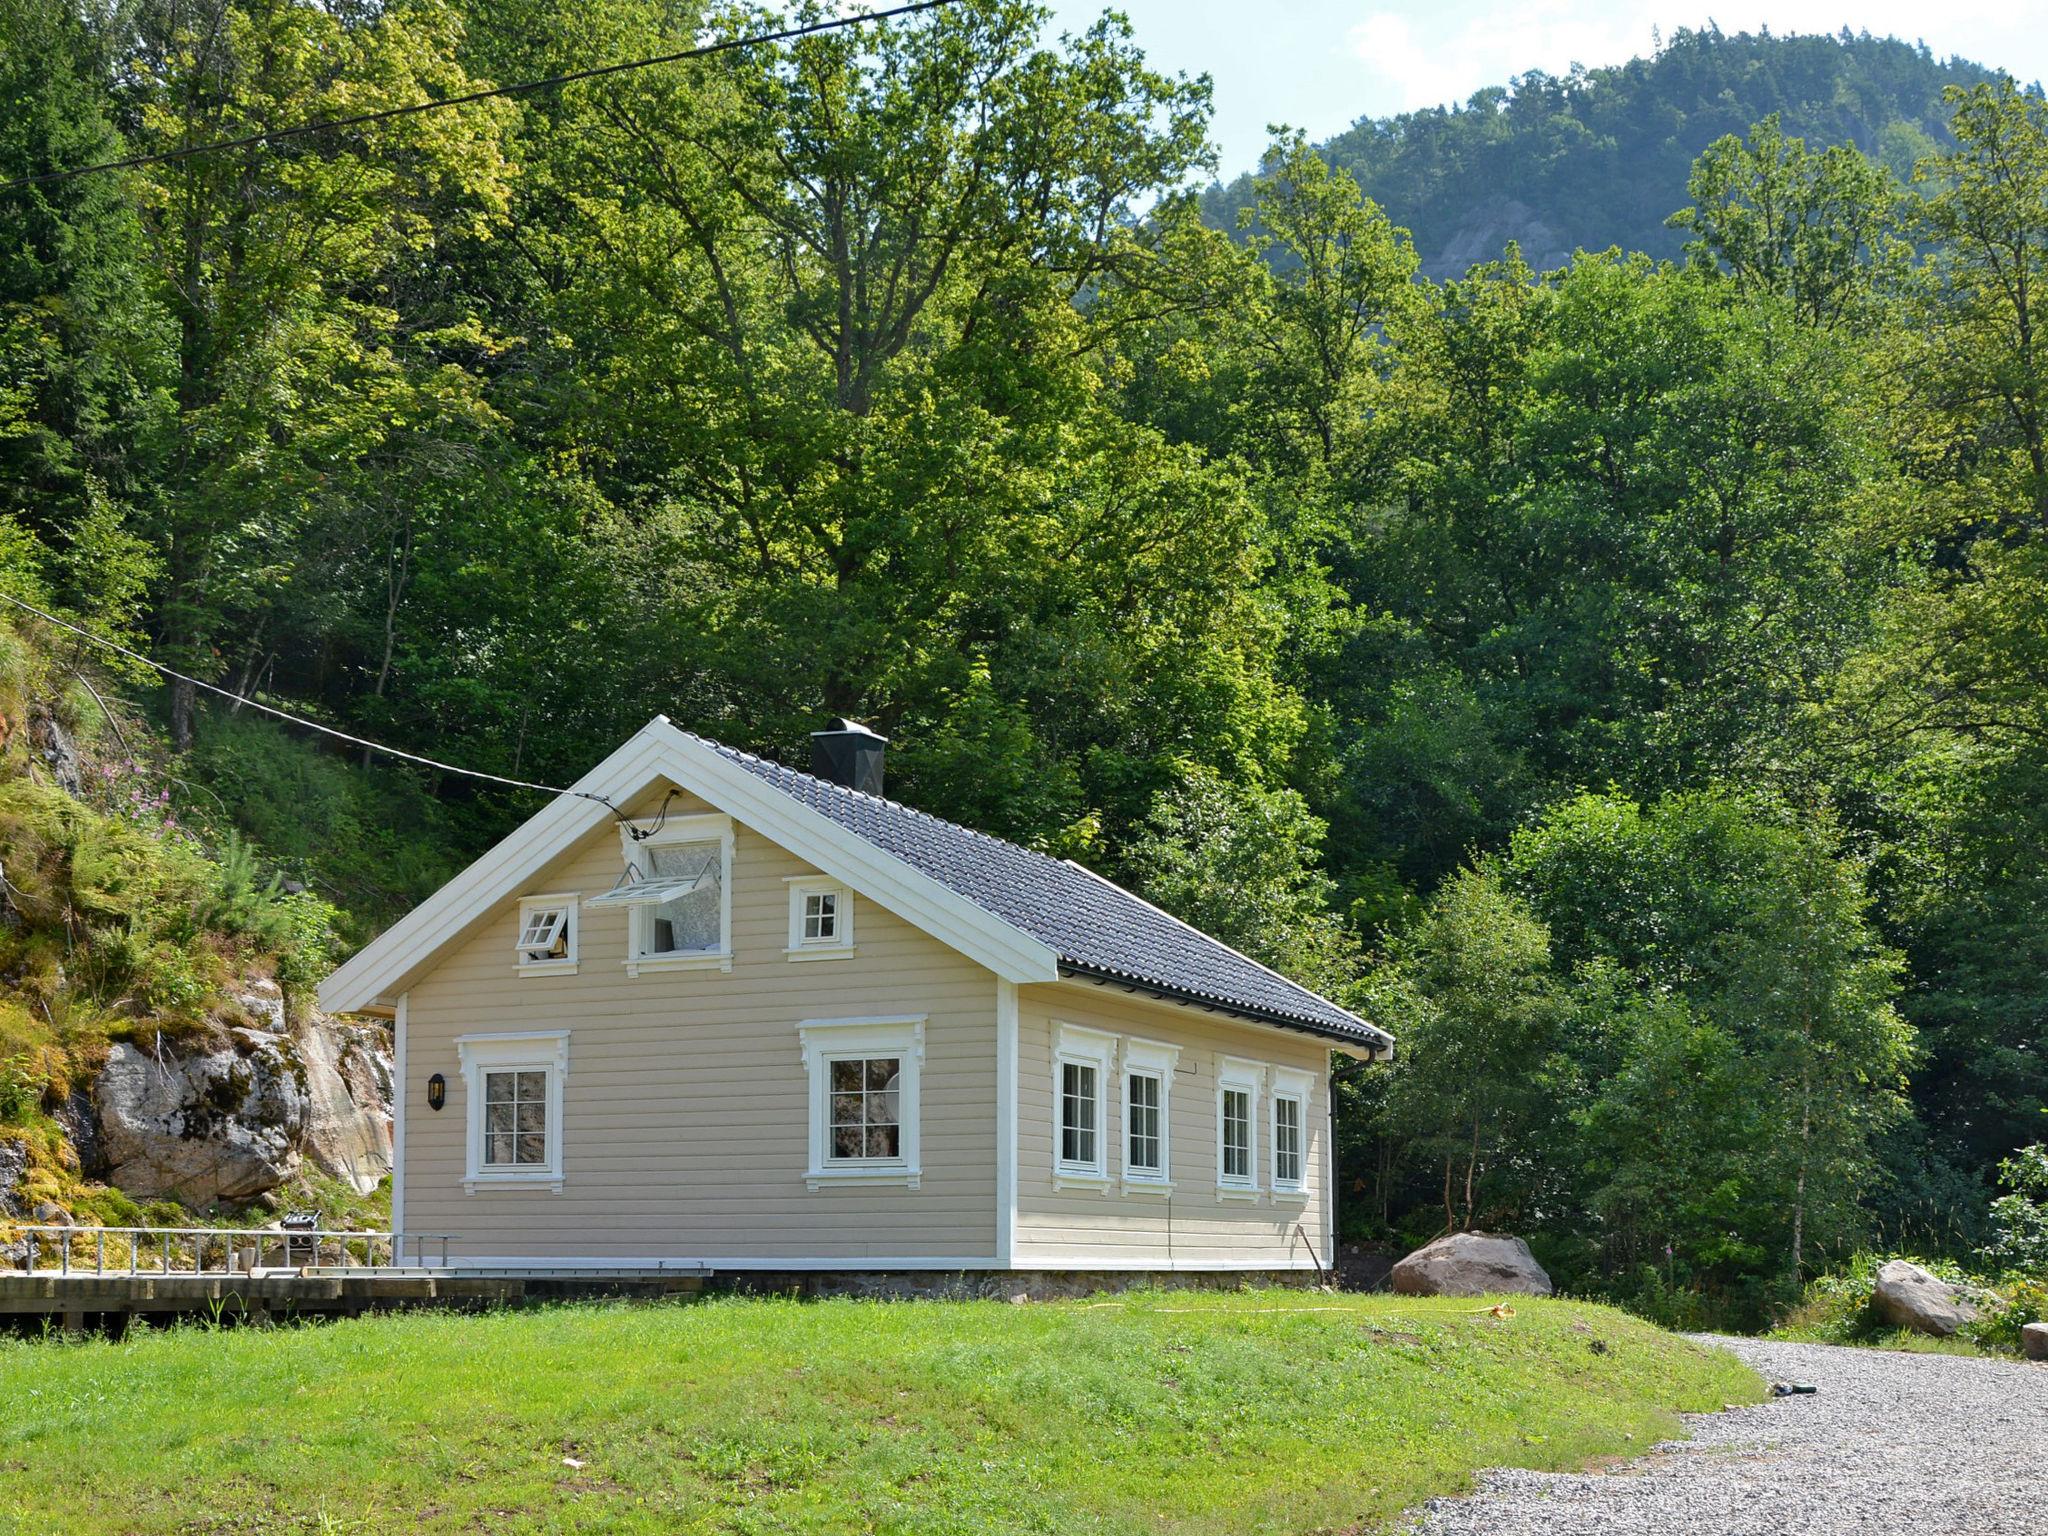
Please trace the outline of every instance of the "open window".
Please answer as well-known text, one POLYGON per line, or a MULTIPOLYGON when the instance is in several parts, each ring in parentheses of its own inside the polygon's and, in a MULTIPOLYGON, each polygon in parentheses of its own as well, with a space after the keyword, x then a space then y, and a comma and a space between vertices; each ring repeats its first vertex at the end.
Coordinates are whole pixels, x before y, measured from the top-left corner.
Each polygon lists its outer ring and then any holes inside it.
POLYGON ((817 1190, 833 1184, 897 1184, 917 1189, 921 1179, 919 1134, 924 1017, 807 1020, 799 1030, 810 1086, 808 1189, 817 1190))
POLYGON ((730 818, 720 815, 680 816, 621 830, 627 871, 617 887, 585 903, 591 909, 625 908, 629 915, 627 971, 635 976, 644 970, 707 968, 731 969, 731 889, 733 834, 730 818))
POLYGON ((790 905, 787 953, 791 960, 846 958, 854 954, 854 914, 852 893, 840 883, 825 877, 796 877, 788 880, 790 905))
POLYGON ((521 975, 575 972, 577 960, 577 894, 571 893, 526 896, 520 900, 516 946, 517 968, 521 975))
POLYGON ((1310 1073, 1296 1069, 1274 1068, 1271 1100, 1271 1184, 1276 1195, 1299 1195, 1305 1191, 1308 1148, 1308 1106, 1313 1079, 1310 1073))
POLYGON ((1263 1070, 1258 1063, 1224 1056, 1218 1060, 1217 1089, 1217 1183, 1220 1198, 1256 1198, 1259 1190, 1256 1135, 1263 1070))
POLYGON ((1132 1037, 1124 1042, 1123 1098, 1124 1110, 1124 1151, 1123 1184, 1126 1193, 1168 1193, 1171 1189, 1170 1132, 1170 1102, 1172 1079, 1179 1053, 1176 1046, 1132 1037))
POLYGON ((543 1187, 560 1194, 563 1180, 562 1109, 568 1058, 568 1031, 462 1035, 456 1042, 465 1091, 467 1124, 464 1190, 470 1193, 496 1187, 543 1187))

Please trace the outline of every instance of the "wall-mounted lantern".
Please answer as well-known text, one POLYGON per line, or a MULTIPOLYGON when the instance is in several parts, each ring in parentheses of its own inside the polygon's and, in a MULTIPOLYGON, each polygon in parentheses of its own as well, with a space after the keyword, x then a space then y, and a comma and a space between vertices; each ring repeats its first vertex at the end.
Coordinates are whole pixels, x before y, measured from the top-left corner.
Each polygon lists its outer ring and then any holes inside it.
POLYGON ((436 1072, 427 1081, 427 1101, 429 1108, 435 1111, 441 1110, 445 1104, 447 1083, 444 1075, 436 1072))

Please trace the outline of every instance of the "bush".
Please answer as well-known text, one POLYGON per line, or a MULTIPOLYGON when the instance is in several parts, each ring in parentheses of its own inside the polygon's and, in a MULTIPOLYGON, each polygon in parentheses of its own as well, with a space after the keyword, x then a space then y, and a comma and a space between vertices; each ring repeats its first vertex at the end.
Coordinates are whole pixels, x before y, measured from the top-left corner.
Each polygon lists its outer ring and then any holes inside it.
POLYGON ((2009 1270, 2048 1276, 2048 1145, 2039 1144, 2024 1148, 2000 1164, 2000 1185, 2006 1192, 1990 1207, 1995 1238, 1981 1253, 1986 1260, 2009 1270))

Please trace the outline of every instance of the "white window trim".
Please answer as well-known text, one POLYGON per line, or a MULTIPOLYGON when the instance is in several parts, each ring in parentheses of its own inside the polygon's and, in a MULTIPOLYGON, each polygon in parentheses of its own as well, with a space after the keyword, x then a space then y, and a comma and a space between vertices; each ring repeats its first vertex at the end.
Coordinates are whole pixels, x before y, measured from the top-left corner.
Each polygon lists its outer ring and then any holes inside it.
POLYGON ((560 1195, 564 1181, 562 1106, 568 1062, 569 1036, 568 1030, 463 1035, 455 1040, 464 1086, 467 1121, 464 1191, 471 1194, 497 1188, 546 1188, 560 1195), (547 1163, 510 1170, 484 1166, 484 1075, 486 1071, 523 1071, 547 1072, 546 1127, 547 1163))
POLYGON ((1271 1188, 1275 1196, 1305 1196, 1310 1142, 1310 1125, 1308 1114, 1314 1079, 1313 1074, 1301 1069, 1276 1067, 1272 1071, 1272 1090, 1269 1096, 1269 1145, 1271 1149, 1271 1188), (1301 1175, 1297 1180, 1283 1182, 1279 1176, 1278 1106, 1282 1100, 1293 1100, 1298 1106, 1297 1122, 1298 1158, 1301 1175))
POLYGON ((1051 1079, 1052 1103, 1052 1181, 1054 1189, 1077 1188, 1098 1190, 1106 1196, 1110 1190, 1109 1151, 1112 1140, 1108 1092, 1113 1073, 1118 1037, 1111 1033, 1055 1021, 1051 1079), (1096 1157, 1090 1162, 1067 1161, 1063 1156, 1063 1068, 1069 1064, 1093 1068, 1096 1075, 1096 1157))
POLYGON ((520 976, 554 975, 573 975, 577 972, 581 894, 576 892, 534 894, 522 897, 519 902, 515 940, 516 970, 520 976), (562 958, 531 961, 517 944, 518 938, 524 934, 531 912, 545 908, 560 908, 564 913, 566 953, 562 958))
POLYGON ((1265 1068, 1261 1063, 1231 1056, 1218 1057, 1215 1103, 1215 1167, 1219 1199, 1256 1200, 1260 1197, 1258 1131, 1261 1121, 1260 1104, 1265 1068), (1247 1122, 1248 1138, 1248 1177, 1231 1179, 1224 1174, 1224 1096, 1226 1090, 1240 1090, 1249 1093, 1247 1122))
POLYGON ((786 876, 789 893, 789 933, 785 953, 791 961, 833 960, 852 958, 856 952, 854 937, 854 894, 844 883, 825 876, 786 876), (804 935, 805 897, 830 893, 838 898, 835 913, 836 936, 829 940, 807 940, 804 935))
POLYGON ((651 849, 679 844, 717 842, 720 846, 721 943, 716 950, 678 954, 649 953, 648 947, 653 919, 651 907, 629 907, 627 957, 624 963, 628 976, 649 972, 713 969, 732 971, 732 881, 734 857, 734 832, 731 818, 720 813, 648 819, 621 825, 620 833, 625 859, 643 877, 652 877, 651 849), (636 831, 648 834, 640 839, 632 835, 636 831))
POLYGON ((1180 1053, 1179 1046, 1139 1037, 1125 1038, 1120 1101, 1123 1169, 1122 1188, 1126 1195, 1168 1195, 1172 1192, 1171 1103, 1172 1082, 1180 1053), (1133 1168, 1129 1160, 1129 1113, 1131 1080, 1136 1076, 1156 1077, 1159 1085, 1159 1166, 1157 1170, 1133 1168))
POLYGON ((812 1191, 839 1185, 896 1185, 918 1190, 921 1184, 920 1128, 921 1073, 926 1015, 805 1020, 797 1027, 809 1083, 809 1113, 807 1187, 812 1191), (901 1059, 898 1108, 901 1155, 894 1159, 832 1160, 829 1155, 830 1113, 830 1065, 833 1060, 881 1054, 895 1055, 901 1059))

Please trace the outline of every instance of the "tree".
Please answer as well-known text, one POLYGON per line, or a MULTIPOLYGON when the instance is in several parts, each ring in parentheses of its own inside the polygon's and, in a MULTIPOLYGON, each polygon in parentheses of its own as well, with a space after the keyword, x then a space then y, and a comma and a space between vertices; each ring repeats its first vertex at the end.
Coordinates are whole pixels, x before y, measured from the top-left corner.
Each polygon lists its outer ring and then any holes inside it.
POLYGON ((1189 765, 1179 785, 1161 793, 1143 829, 1130 841, 1123 860, 1139 890, 1168 911, 1310 987, 1341 995, 1355 981, 1359 965, 1353 942, 1328 906, 1332 885, 1316 864, 1325 829, 1294 791, 1232 784, 1196 765, 1189 765))
POLYGON ((1584 796, 1559 806, 1513 839, 1505 871, 1550 927, 1559 959, 1577 976, 1617 966, 1643 999, 1681 998, 1692 1023, 1667 1019, 1646 1038, 1657 1048, 1740 1058, 1703 1082, 1738 1073, 1759 1133, 1736 1169, 1746 1229, 1779 1256, 1774 1271, 1792 1280, 1806 1273, 1814 1245, 1836 1251, 1859 1234, 1859 1195, 1874 1169, 1875 1138, 1905 1112, 1905 1072, 1915 1050, 1911 1031, 1894 1009, 1900 960, 1872 931, 1862 870, 1831 848, 1825 829, 1729 793, 1686 793, 1644 807, 1618 797, 1584 796))
MULTIPOLYGON (((224 629, 237 625, 244 686, 271 645, 306 530, 325 520, 388 515, 408 442, 478 413, 474 392, 444 349, 474 342, 400 317, 392 303, 404 270, 426 259, 441 222, 486 222, 503 207, 508 170, 498 144, 509 106, 487 101, 383 124, 366 137, 323 136, 191 156, 147 169, 142 203, 154 290, 176 328, 171 386, 176 415, 159 444, 149 530, 166 563, 157 617, 162 657, 187 672, 217 673, 224 629)), ((327 11, 286 0, 209 0, 202 5, 147 4, 137 12, 133 46, 120 62, 138 102, 131 142, 139 152, 165 151, 463 92, 475 85, 452 60, 458 20, 433 0, 357 12, 327 11)), ((172 735, 181 748, 191 742, 193 689, 172 684, 172 735)))
POLYGON ((1373 1017, 1396 1033, 1399 1055, 1388 1082, 1385 1116, 1389 1128, 1441 1168, 1445 1231, 1501 1220, 1517 1226, 1542 1208, 1559 1149, 1554 1133, 1560 1117, 1550 1058, 1561 1042, 1565 1002, 1550 968, 1549 934, 1523 901, 1506 889, 1493 869, 1483 866, 1457 872, 1442 885, 1417 923, 1391 945, 1386 963, 1374 974, 1366 1007, 1373 1017))
POLYGON ((1765 295, 1785 303, 1800 324, 1825 328, 1866 315, 1874 295, 1900 282, 1911 249, 1900 232, 1908 216, 1902 192, 1886 170, 1849 145, 1834 145, 1814 154, 1801 138, 1785 136, 1776 113, 1750 128, 1747 139, 1728 134, 1709 146, 1695 164, 1687 185, 1694 205, 1673 215, 1669 225, 1692 234, 1686 250, 1696 264, 1729 274, 1746 299, 1765 295))
POLYGON ((1940 440, 1925 451, 1957 455, 1994 499, 1992 517, 2021 517, 2037 532, 2048 528, 2048 280, 2048 102, 2005 76, 1996 83, 1948 90, 1956 148, 1922 163, 1916 178, 1932 190, 1924 205, 1923 238, 1929 242, 1930 301, 1920 312, 1925 340, 1920 360, 1925 402, 1933 406, 1940 440))

